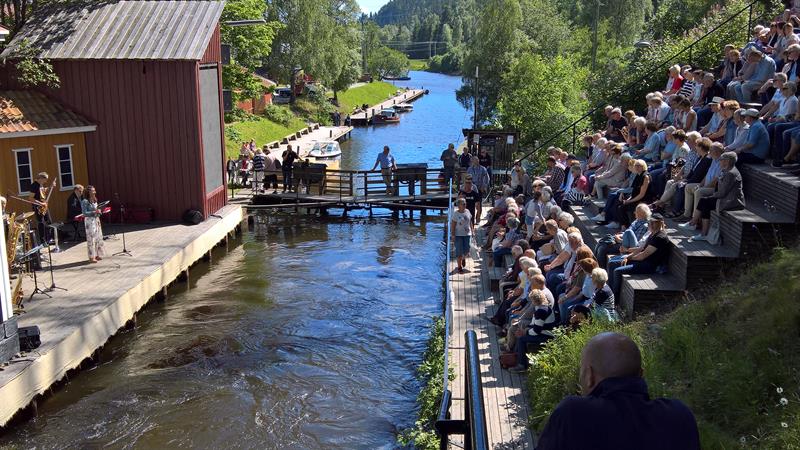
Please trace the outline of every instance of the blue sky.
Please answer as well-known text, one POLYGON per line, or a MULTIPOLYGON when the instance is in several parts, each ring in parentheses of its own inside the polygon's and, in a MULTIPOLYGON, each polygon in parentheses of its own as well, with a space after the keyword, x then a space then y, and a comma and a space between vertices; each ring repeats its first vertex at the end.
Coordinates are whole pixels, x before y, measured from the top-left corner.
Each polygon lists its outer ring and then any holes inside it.
POLYGON ((362 10, 368 13, 374 13, 378 11, 382 5, 386 4, 389 0, 358 0, 359 5, 361 6, 362 10))

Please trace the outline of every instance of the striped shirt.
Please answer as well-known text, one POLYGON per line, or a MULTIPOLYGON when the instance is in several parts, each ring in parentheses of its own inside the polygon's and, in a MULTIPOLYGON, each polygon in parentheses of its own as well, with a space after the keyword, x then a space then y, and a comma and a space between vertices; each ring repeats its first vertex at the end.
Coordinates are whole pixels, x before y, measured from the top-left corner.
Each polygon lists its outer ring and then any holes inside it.
POLYGON ((541 305, 536 307, 536 309, 533 315, 533 320, 527 334, 532 336, 543 335, 553 337, 552 329, 555 329, 558 324, 554 312, 553 308, 548 305, 541 305))
POLYGON ((253 170, 256 171, 264 171, 266 158, 264 154, 260 153, 254 156, 252 162, 253 160, 253 170))

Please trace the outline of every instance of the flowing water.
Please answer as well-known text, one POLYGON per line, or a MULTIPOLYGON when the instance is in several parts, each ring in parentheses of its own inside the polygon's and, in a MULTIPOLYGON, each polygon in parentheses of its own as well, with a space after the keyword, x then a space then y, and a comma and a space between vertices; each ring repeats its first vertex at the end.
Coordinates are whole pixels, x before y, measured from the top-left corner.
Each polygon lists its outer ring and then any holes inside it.
MULTIPOLYGON (((415 399, 421 386, 414 375, 424 352, 432 317, 441 315, 444 256, 444 222, 440 216, 393 219, 387 215, 371 218, 355 213, 344 219, 333 210, 328 218, 301 216, 260 217, 232 251, 217 250, 212 264, 201 264, 192 273, 191 285, 176 285, 166 303, 151 305, 140 314, 137 327, 112 339, 103 351, 101 365, 79 374, 40 406, 38 417, 16 427, 0 439, 0 446, 11 448, 229 448, 353 449, 396 448, 397 431, 413 425, 416 415, 415 399)), ((414 71, 410 85, 431 90, 398 125, 355 130, 343 149, 342 168, 369 169, 382 145, 389 144, 399 162, 438 162, 439 154, 448 142, 457 143, 470 117, 453 98, 460 79, 414 71)))

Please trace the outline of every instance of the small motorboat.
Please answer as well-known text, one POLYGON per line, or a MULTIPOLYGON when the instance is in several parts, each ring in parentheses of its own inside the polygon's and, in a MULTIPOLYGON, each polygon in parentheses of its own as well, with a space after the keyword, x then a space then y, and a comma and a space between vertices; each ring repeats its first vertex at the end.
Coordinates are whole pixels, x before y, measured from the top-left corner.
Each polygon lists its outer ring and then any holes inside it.
POLYGON ((408 81, 412 79, 408 76, 384 76, 383 79, 389 81, 408 81))
POLYGON ((400 117, 395 109, 382 109, 379 113, 375 115, 373 119, 375 123, 399 123, 400 117))
POLYGON ((394 107, 395 111, 402 112, 408 112, 413 111, 413 105, 408 103, 402 103, 394 105, 394 107))
POLYGON ((311 150, 309 151, 308 156, 320 159, 330 158, 334 158, 341 155, 342 153, 339 143, 335 141, 316 141, 313 146, 311 150))

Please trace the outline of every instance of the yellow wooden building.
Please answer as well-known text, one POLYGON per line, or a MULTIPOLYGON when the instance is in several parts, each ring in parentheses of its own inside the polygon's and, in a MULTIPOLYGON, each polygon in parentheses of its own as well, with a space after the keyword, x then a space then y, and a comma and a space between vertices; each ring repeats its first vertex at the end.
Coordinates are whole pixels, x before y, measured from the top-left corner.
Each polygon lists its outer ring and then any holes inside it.
POLYGON ((64 222, 66 218, 66 202, 76 184, 86 185, 89 181, 84 133, 96 131, 96 126, 68 108, 38 92, 17 90, 19 91, 0 91, 0 193, 8 199, 7 212, 27 212, 32 210, 31 205, 13 197, 31 200, 30 186, 38 172, 48 172, 51 182, 54 178, 58 182, 49 202, 52 222, 64 222))

